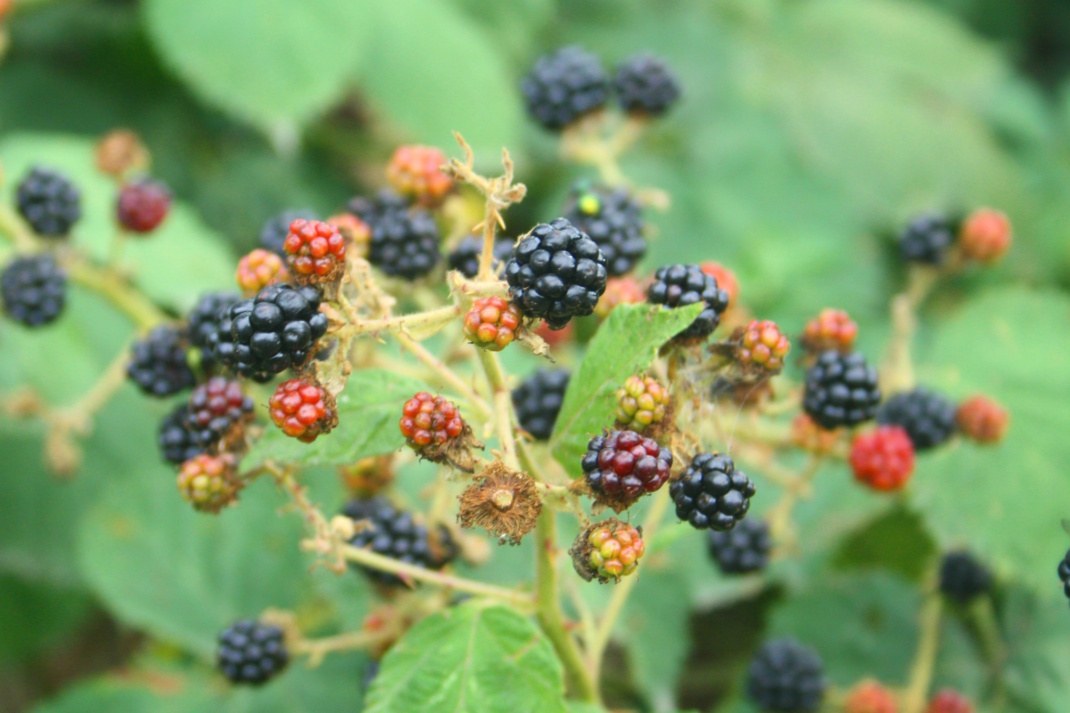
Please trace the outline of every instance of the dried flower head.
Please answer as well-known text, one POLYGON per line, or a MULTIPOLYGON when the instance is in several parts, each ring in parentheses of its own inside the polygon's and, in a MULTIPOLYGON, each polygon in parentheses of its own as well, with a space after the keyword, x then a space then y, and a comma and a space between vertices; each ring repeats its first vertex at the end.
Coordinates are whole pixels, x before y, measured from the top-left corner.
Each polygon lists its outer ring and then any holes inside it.
POLYGON ((459 497, 460 505, 458 520, 463 528, 478 526, 499 537, 502 543, 518 544, 524 535, 534 528, 542 507, 534 481, 526 475, 511 471, 500 461, 496 461, 480 473, 479 479, 465 490, 459 497))

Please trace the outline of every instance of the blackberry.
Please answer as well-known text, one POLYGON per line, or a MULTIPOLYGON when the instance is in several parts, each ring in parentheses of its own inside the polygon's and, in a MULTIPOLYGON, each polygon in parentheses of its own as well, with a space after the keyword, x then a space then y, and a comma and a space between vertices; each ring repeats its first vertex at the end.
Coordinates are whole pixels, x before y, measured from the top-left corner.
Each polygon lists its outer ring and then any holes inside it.
POLYGON ((17 187, 16 198, 18 211, 38 235, 53 238, 62 238, 69 234, 73 226, 81 217, 80 192, 65 175, 57 171, 41 167, 33 167, 17 187))
POLYGON ((751 498, 756 492, 755 486, 745 473, 736 469, 733 460, 725 454, 701 453, 693 458, 688 468, 670 487, 670 494, 675 504, 676 514, 680 520, 686 520, 697 529, 730 530, 748 513, 751 498))
POLYGON ((1065 596, 1070 600, 1070 550, 1068 550, 1067 554, 1059 564, 1057 570, 1058 577, 1063 584, 1064 592, 1065 596))
POLYGON ((225 312, 240 300, 240 296, 236 293, 226 292, 213 292, 202 295, 187 315, 187 326, 190 345, 200 349, 202 365, 206 367, 210 366, 215 362, 212 344, 218 340, 220 325, 225 316, 225 312))
POLYGON ((938 266, 943 263, 954 240, 955 231, 949 220, 942 215, 934 214, 924 214, 913 219, 898 237, 898 246, 901 259, 906 262, 920 263, 938 266))
POLYGON ((907 433, 916 451, 927 450, 940 445, 948 440, 954 432, 956 424, 956 405, 946 398, 924 387, 919 387, 910 391, 897 394, 889 399, 877 412, 877 420, 880 424, 901 426, 907 433))
POLYGON ((587 484, 600 500, 626 507, 643 494, 656 491, 668 480, 673 462, 673 457, 670 449, 659 445, 655 440, 630 430, 615 430, 591 439, 581 464, 587 484))
POLYGON ((14 320, 32 328, 49 324, 58 318, 65 306, 67 277, 51 255, 42 254, 13 259, 0 274, 0 291, 5 312, 14 320))
POLYGON ((221 328, 214 349, 215 356, 240 374, 260 382, 266 382, 274 375, 292 367, 300 367, 306 363, 314 349, 315 342, 326 333, 327 317, 318 311, 321 297, 318 290, 309 286, 298 288, 280 283, 265 287, 253 298, 240 301, 229 308, 228 319, 221 322, 221 328), (228 329, 230 338, 223 332, 228 329))
POLYGON ((606 258, 594 241, 564 218, 558 218, 547 224, 539 224, 517 244, 505 268, 505 277, 509 285, 510 297, 525 317, 544 319, 550 328, 556 330, 562 329, 573 317, 591 315, 605 289, 607 277, 606 258))
POLYGON ((762 570, 767 566, 773 542, 768 526, 764 520, 756 519, 744 519, 734 528, 728 531, 719 531, 711 530, 708 534, 709 553, 717 564, 721 572, 727 575, 749 573, 762 570))
POLYGON ((358 198, 350 201, 349 210, 369 226, 371 232, 368 251, 368 261, 386 274, 408 280, 414 280, 430 273, 441 260, 439 229, 430 213, 420 207, 410 209, 405 199, 389 190, 379 192, 373 200, 358 198))
MULTIPOLYGON (((354 499, 343 508, 342 514, 359 523, 358 531, 350 541, 353 546, 406 563, 430 569, 441 569, 458 555, 458 550, 447 528, 441 525, 435 530, 434 539, 427 527, 416 522, 411 513, 398 510, 385 498, 378 497, 367 500, 354 499)), ((393 574, 366 567, 359 567, 370 580, 389 586, 403 585, 403 581, 393 574)))
POLYGON ((163 418, 159 426, 157 434, 157 441, 161 454, 165 461, 179 465, 205 452, 204 448, 196 441, 189 419, 189 411, 188 404, 182 403, 163 418))
POLYGON ((654 116, 661 116, 679 99, 681 92, 678 79, 664 61, 650 54, 640 54, 628 58, 618 66, 614 79, 614 87, 618 101, 624 111, 654 116))
POLYGON ((259 241, 261 246, 285 259, 286 255, 284 245, 290 229, 290 224, 296 219, 314 220, 318 219, 316 213, 308 209, 297 209, 284 211, 270 218, 263 224, 259 236, 259 241))
POLYGON ((545 128, 552 131, 560 131, 583 115, 601 108, 608 100, 610 88, 608 76, 599 58, 577 46, 567 46, 537 59, 528 75, 521 81, 521 89, 527 109, 532 118, 545 128))
POLYGON ((240 383, 217 375, 193 390, 187 406, 188 410, 187 423, 191 442, 204 451, 226 450, 221 447, 221 442, 233 436, 232 429, 239 424, 243 424, 253 418, 254 400, 245 394, 240 383))
POLYGON ((963 604, 967 604, 978 596, 987 592, 991 589, 993 582, 992 573, 968 552, 964 551, 947 553, 941 562, 940 575, 940 589, 944 595, 963 604))
MULTIPOLYGON (((483 241, 481 237, 475 236, 468 236, 461 240, 453 251, 447 257, 449 269, 458 271, 469 279, 475 278, 478 273, 483 241)), ((509 238, 496 239, 493 251, 494 261, 496 268, 505 263, 511 255, 513 250, 513 240, 509 238)))
POLYGON ((454 181, 450 176, 442 172, 441 168, 447 161, 445 154, 437 148, 417 145, 403 145, 396 149, 387 167, 387 179, 391 186, 400 193, 410 196, 425 205, 434 206, 439 205, 454 188, 454 181))
POLYGON ((781 713, 811 713, 819 709, 827 684, 824 674, 822 662, 816 651, 799 643, 791 638, 782 638, 765 643, 748 666, 746 694, 763 710, 781 713))
POLYGON ((644 223, 641 207, 626 188, 590 187, 584 182, 573 188, 565 208, 565 218, 595 241, 605 256, 608 276, 621 276, 631 271, 647 252, 647 242, 642 234, 644 223))
POLYGON ((239 493, 245 484, 238 476, 236 466, 236 459, 232 454, 215 455, 203 453, 181 463, 176 481, 181 496, 199 512, 217 514, 224 508, 236 503, 239 493))
POLYGON ((863 354, 855 352, 843 354, 835 350, 827 350, 819 355, 815 363, 807 371, 804 392, 803 409, 821 428, 830 429, 842 426, 853 426, 874 418, 881 396, 876 369, 868 365, 863 354))
POLYGON ((667 308, 678 308, 702 302, 706 307, 690 325, 673 338, 681 340, 702 339, 712 333, 720 323, 720 317, 729 306, 729 297, 726 291, 719 288, 716 279, 704 272, 698 264, 675 264, 659 268, 655 274, 655 281, 648 287, 647 296, 649 302, 662 305, 667 308))
POLYGON ((260 685, 274 677, 285 668, 289 660, 289 655, 285 645, 283 632, 279 627, 251 620, 239 620, 224 630, 219 636, 217 654, 217 667, 232 683, 241 684, 260 685))
POLYGON ((195 385, 196 378, 187 360, 188 339, 183 329, 173 326, 163 325, 155 328, 144 338, 135 342, 132 348, 131 360, 127 368, 127 376, 147 394, 156 397, 164 397, 180 392, 195 385))
POLYGON ((520 427, 537 440, 548 440, 552 434, 572 373, 567 369, 540 369, 530 376, 512 391, 512 401, 520 427))

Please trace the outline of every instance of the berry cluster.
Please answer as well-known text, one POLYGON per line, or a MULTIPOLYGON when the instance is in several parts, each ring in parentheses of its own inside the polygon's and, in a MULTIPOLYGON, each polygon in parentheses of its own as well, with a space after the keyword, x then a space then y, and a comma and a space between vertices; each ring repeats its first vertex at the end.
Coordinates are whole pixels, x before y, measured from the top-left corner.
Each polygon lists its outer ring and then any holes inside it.
POLYGON ((118 223, 127 230, 136 234, 152 233, 164 220, 170 211, 172 198, 170 190, 161 181, 142 179, 127 184, 122 187, 118 198, 116 212, 118 223))
POLYGON ((454 188, 452 179, 440 170, 446 162, 446 158, 442 151, 433 147, 413 145, 403 145, 396 149, 387 167, 387 176, 389 184, 400 194, 412 198, 423 204, 431 206, 439 204, 454 188))
POLYGON ((180 467, 177 479, 178 488, 182 497, 198 511, 210 513, 216 513, 234 502, 243 484, 236 476, 233 460, 225 456, 219 456, 202 453, 184 462, 180 467))
POLYGON ((643 494, 657 491, 668 480, 674 457, 669 449, 661 446, 653 439, 630 430, 615 430, 591 439, 581 462, 587 485, 598 498, 618 509, 628 506, 643 494))
POLYGON ((574 548, 577 552, 574 556, 578 574, 588 580, 597 577, 600 582, 616 581, 635 572, 639 561, 645 551, 645 547, 640 530, 628 524, 613 518, 606 521, 593 524, 580 535, 580 540, 574 548))
POLYGON ((744 519, 735 527, 727 531, 709 530, 708 547, 711 556, 718 566, 721 572, 727 575, 742 574, 759 571, 765 568, 768 562, 773 543, 772 537, 766 522, 762 520, 744 519))
POLYGON ((20 182, 16 190, 16 204, 19 212, 36 234, 48 238, 65 238, 81 217, 81 193, 63 173, 43 167, 34 167, 20 182))
POLYGON ((51 255, 43 254, 13 259, 0 273, 0 294, 3 300, 4 311, 14 320, 28 327, 35 328, 50 324, 60 316, 66 304, 67 276, 51 255))
POLYGON ((132 347, 131 358, 127 368, 127 376, 148 395, 160 398, 175 394, 193 386, 196 378, 187 360, 189 342, 185 329, 176 326, 164 325, 155 328, 144 338, 135 342, 132 347))
POLYGON ((419 449, 434 445, 442 445, 461 437, 465 429, 465 424, 455 404, 440 396, 433 396, 427 392, 419 392, 404 404, 402 417, 399 422, 400 430, 412 447, 419 449))
POLYGON ((317 216, 313 211, 305 209, 284 211, 266 220, 261 229, 259 236, 259 243, 262 248, 276 254, 281 258, 286 258, 285 242, 290 232, 290 227, 295 220, 316 220, 317 216))
POLYGON ((616 416, 618 426, 642 430, 650 426, 660 424, 665 418, 670 402, 669 390, 651 376, 633 376, 628 378, 621 390, 617 394, 617 411, 616 416))
POLYGON ((765 643, 748 666, 746 693, 762 710, 780 713, 812 713, 820 708, 828 684, 825 678, 821 659, 815 651, 790 638, 783 638, 765 643))
POLYGON ((736 359, 745 369, 774 374, 779 373, 783 367, 784 359, 791 347, 789 340, 781 332, 776 323, 769 320, 754 320, 745 328, 736 353, 736 359))
POLYGON ((647 243, 642 234, 644 226, 641 206, 626 188, 591 187, 586 182, 573 187, 564 211, 565 218, 594 241, 605 256, 608 275, 614 277, 623 275, 631 271, 646 253, 647 243))
POLYGON ((648 288, 647 295, 649 302, 669 308, 678 308, 701 303, 705 307, 690 325, 674 337, 678 340, 685 341, 703 339, 711 334, 720 323, 720 318, 729 305, 728 293, 719 288, 715 278, 702 271, 698 265, 675 264, 657 269, 654 277, 654 281, 648 288))
POLYGON ((898 426, 883 426, 869 432, 857 435, 853 442, 849 457, 855 478, 860 482, 878 491, 895 491, 904 487, 913 472, 915 463, 915 451, 907 432, 898 426))
MULTIPOLYGON (((399 510, 384 498, 377 497, 369 500, 350 500, 341 513, 355 522, 356 533, 350 540, 351 545, 403 563, 436 570, 448 565, 459 553, 447 527, 440 525, 432 532, 424 525, 418 523, 410 513, 399 510)), ((388 586, 401 586, 405 582, 394 574, 367 567, 360 567, 361 571, 373 581, 388 586)))
POLYGON ((226 678, 236 684, 261 685, 280 673, 289 662, 289 654, 286 647, 282 630, 276 626, 252 620, 240 620, 226 628, 219 636, 216 658, 217 666, 226 678))
POLYGON ((441 260, 439 229, 431 214, 421 208, 410 207, 405 199, 391 191, 382 191, 372 199, 356 198, 349 202, 349 210, 368 226, 371 232, 368 248, 368 261, 387 275, 408 280, 415 280, 429 274, 441 260))
POLYGON ((848 354, 853 348, 858 332, 857 324, 851 319, 847 312, 837 309, 827 308, 822 310, 817 316, 806 324, 802 337, 802 344, 807 351, 816 354, 829 350, 836 350, 848 354))
POLYGON ((276 253, 260 248, 251 251, 240 259, 236 272, 236 282, 246 297, 253 297, 266 286, 290 280, 290 274, 283 259, 276 253))
POLYGON ((283 246, 287 261, 297 280, 303 284, 330 282, 338 280, 345 268, 345 241, 338 229, 326 222, 311 220, 297 219, 292 222, 283 246))
POLYGON ((670 494, 674 502, 678 518, 688 522, 695 528, 725 531, 734 528, 746 515, 750 506, 750 499, 756 492, 755 486, 745 473, 736 469, 732 459, 724 454, 702 453, 695 456, 684 473, 670 487, 670 494))
POLYGON ((466 338, 476 346, 493 351, 500 351, 510 344, 516 337, 521 321, 520 313, 514 304, 500 297, 492 296, 475 300, 472 307, 465 315, 463 329, 466 338))
POLYGON ((295 378, 280 383, 268 403, 271 419, 286 435, 307 443, 314 441, 321 434, 329 433, 337 423, 338 419, 334 397, 316 382, 299 378, 295 378))
MULTIPOLYGON (((447 256, 447 262, 449 269, 458 271, 465 277, 471 279, 478 275, 483 244, 483 238, 475 236, 465 236, 447 256)), ((493 256, 495 272, 509 259, 513 251, 513 240, 506 238, 502 238, 495 241, 493 249, 493 256)))
POLYGON ((806 375, 803 409, 821 427, 828 429, 844 426, 854 426, 875 418, 881 397, 876 370, 868 365, 863 355, 856 352, 843 354, 835 350, 827 350, 819 355, 814 365, 809 368, 806 375))
POLYGON ((939 580, 941 592, 946 596, 962 604, 967 604, 979 596, 990 591, 993 582, 992 573, 967 551, 958 551, 946 554, 941 563, 939 580))
POLYGON ((916 451, 924 451, 940 445, 948 440, 955 430, 956 414, 956 406, 943 396, 925 388, 919 387, 910 391, 898 394, 889 399, 877 413, 877 420, 879 424, 898 426, 905 430, 916 451))

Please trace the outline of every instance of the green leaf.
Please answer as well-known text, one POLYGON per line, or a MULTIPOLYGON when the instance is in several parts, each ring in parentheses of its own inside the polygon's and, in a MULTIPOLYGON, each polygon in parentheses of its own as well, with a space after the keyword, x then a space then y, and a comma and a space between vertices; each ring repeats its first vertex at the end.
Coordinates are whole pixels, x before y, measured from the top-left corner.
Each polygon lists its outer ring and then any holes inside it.
POLYGON ((562 668, 548 641, 530 620, 507 608, 469 603, 429 616, 411 629, 384 657, 380 671, 368 693, 367 706, 369 713, 410 713, 414 711, 446 711, 456 713, 565 713, 562 668))
POLYGON ((379 106, 388 117, 415 140, 439 146, 454 154, 458 151, 449 132, 459 131, 480 155, 496 166, 503 146, 516 151, 518 130, 522 123, 518 89, 501 57, 496 37, 486 34, 461 12, 449 4, 438 0, 392 0, 367 5, 375 13, 374 24, 376 30, 368 48, 368 62, 360 80, 372 103, 379 106))
POLYGON ((307 465, 346 465, 364 457, 392 452, 404 445, 405 440, 397 425, 404 402, 427 385, 415 379, 381 369, 370 369, 355 372, 350 376, 344 391, 337 396, 339 424, 333 431, 310 444, 305 444, 285 435, 277 428, 270 426, 245 460, 247 466, 258 464, 270 459, 307 465))
POLYGON ((362 58, 370 31, 369 3, 340 0, 311 0, 294 3, 283 0, 236 0, 220 3, 209 0, 149 0, 143 5, 148 32, 163 60, 204 100, 235 116, 268 130, 309 121, 339 99, 362 58))
POLYGON ((682 673, 691 643, 690 628, 691 608, 683 601, 679 601, 673 606, 664 606, 667 591, 680 593, 688 591, 688 582, 680 572, 681 567, 662 572, 652 566, 639 572, 640 579, 628 600, 619 628, 626 643, 631 667, 643 692, 659 711, 674 710, 676 684, 682 673))
POLYGON ((37 584, 31 584, 24 580, 6 575, 0 575, 0 610, 3 614, 3 625, 0 629, 0 664, 19 661, 35 655, 60 640, 85 621, 92 609, 90 597, 83 591, 58 588, 37 584))
POLYGON ((580 460, 591 437, 614 424, 615 405, 614 394, 628 377, 643 371, 653 362, 659 347, 690 324, 703 309, 697 304, 678 309, 665 309, 648 305, 622 305, 613 310, 608 318, 600 327, 588 346, 585 358, 571 378, 551 439, 552 453, 573 477, 581 476, 580 460))
POLYGON ((879 516, 854 532, 846 535, 840 543, 832 563, 834 567, 846 570, 885 568, 911 580, 918 581, 924 576, 927 567, 937 549, 918 514, 902 508, 896 508, 879 516))
POLYGON ((1012 421, 1006 437, 999 445, 983 447, 966 441, 920 456, 911 486, 914 502, 943 548, 967 545, 998 570, 1011 574, 1016 581, 1040 591, 1051 591, 1053 557, 1066 550, 1066 539, 1059 523, 1066 514, 1065 499, 1037 495, 1063 492, 1067 483, 1065 465, 1070 459, 1070 410, 1066 409, 1065 394, 1070 393, 1070 354, 1065 339, 1070 300, 1065 295, 1006 288, 977 298, 939 329, 932 347, 919 361, 934 366, 926 371, 930 383, 959 398, 983 392, 1007 407, 1012 421))
POLYGON ((1039 713, 1064 710, 1070 695, 1070 618, 1064 598, 1043 601, 1020 589, 1013 589, 1002 611, 1003 631, 1010 651, 1004 678, 1011 705, 1007 706, 1008 711, 1039 713))

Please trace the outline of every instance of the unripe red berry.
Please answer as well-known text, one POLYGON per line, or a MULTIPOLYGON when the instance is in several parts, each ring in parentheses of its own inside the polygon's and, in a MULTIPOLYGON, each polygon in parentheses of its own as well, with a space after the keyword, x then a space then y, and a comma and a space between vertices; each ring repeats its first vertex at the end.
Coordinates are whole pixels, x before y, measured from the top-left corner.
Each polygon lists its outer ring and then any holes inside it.
POLYGON ((817 354, 829 349, 834 349, 842 353, 846 353, 852 350, 858 331, 857 325, 844 310, 826 308, 821 311, 816 318, 807 323, 802 338, 803 347, 808 351, 817 354))
POLYGON ((330 432, 337 424, 338 418, 334 397, 317 383, 300 378, 294 378, 280 384, 269 401, 269 408, 272 421, 287 435, 307 443, 314 441, 319 435, 330 432))
POLYGON ((939 692, 931 699, 925 713, 974 713, 974 707, 970 701, 963 695, 953 690, 947 689, 939 692))
POLYGON ((303 284, 331 282, 338 279, 345 268, 345 241, 338 229, 326 222, 314 220, 297 219, 290 224, 290 231, 282 245, 287 256, 287 261, 297 280, 303 284))
POLYGON ((781 332, 775 322, 767 320, 758 321, 754 319, 746 328, 740 342, 736 357, 741 365, 772 373, 779 373, 783 366, 784 358, 791 348, 790 342, 781 332))
POLYGON ((117 204, 117 220, 122 227, 131 232, 141 234, 152 232, 160 225, 169 213, 172 199, 170 191, 163 183, 153 180, 144 179, 126 184, 121 188, 117 204))
POLYGON ((907 431, 897 426, 881 426, 873 430, 857 435, 853 442, 849 458, 856 480, 878 491, 893 491, 901 489, 909 479, 914 469, 915 453, 907 431))
POLYGON ((358 217, 350 213, 342 213, 328 217, 326 222, 339 230, 346 242, 356 248, 357 254, 364 255, 367 251, 367 247, 371 237, 371 228, 358 217))
POLYGON ((959 246, 963 255, 970 259, 987 264, 997 262, 1009 249, 1013 239, 1011 223, 1005 213, 989 208, 981 208, 969 215, 961 225, 959 236, 959 246))
POLYGON ((898 707, 895 697, 889 690, 877 681, 868 680, 855 685, 848 694, 843 707, 844 713, 898 713, 898 707))
POLYGON ((401 431, 411 446, 418 450, 427 446, 444 444, 461 436, 464 431, 464 421, 455 405, 441 396, 433 396, 426 392, 419 392, 405 403, 399 425, 401 431))
POLYGON ((492 296, 475 300, 472 307, 465 316, 463 329, 466 338, 477 346, 493 351, 501 351, 516 338, 521 322, 521 316, 514 304, 499 296, 492 296))
POLYGON ((978 443, 987 444, 999 442, 1004 436, 1009 425, 1009 414, 1004 408, 994 401, 982 395, 976 395, 961 403, 956 414, 956 422, 963 435, 978 443))
POLYGON ((241 258, 236 271, 236 280, 244 295, 248 297, 255 296, 262 288, 272 284, 289 281, 290 275, 281 257, 274 253, 264 249, 257 248, 241 258))
POLYGON ((453 180, 440 169, 446 162, 446 156, 438 148, 416 145, 405 145, 397 148, 391 159, 387 169, 388 182, 397 192, 415 199, 425 205, 431 206, 438 205, 453 189, 453 180))

